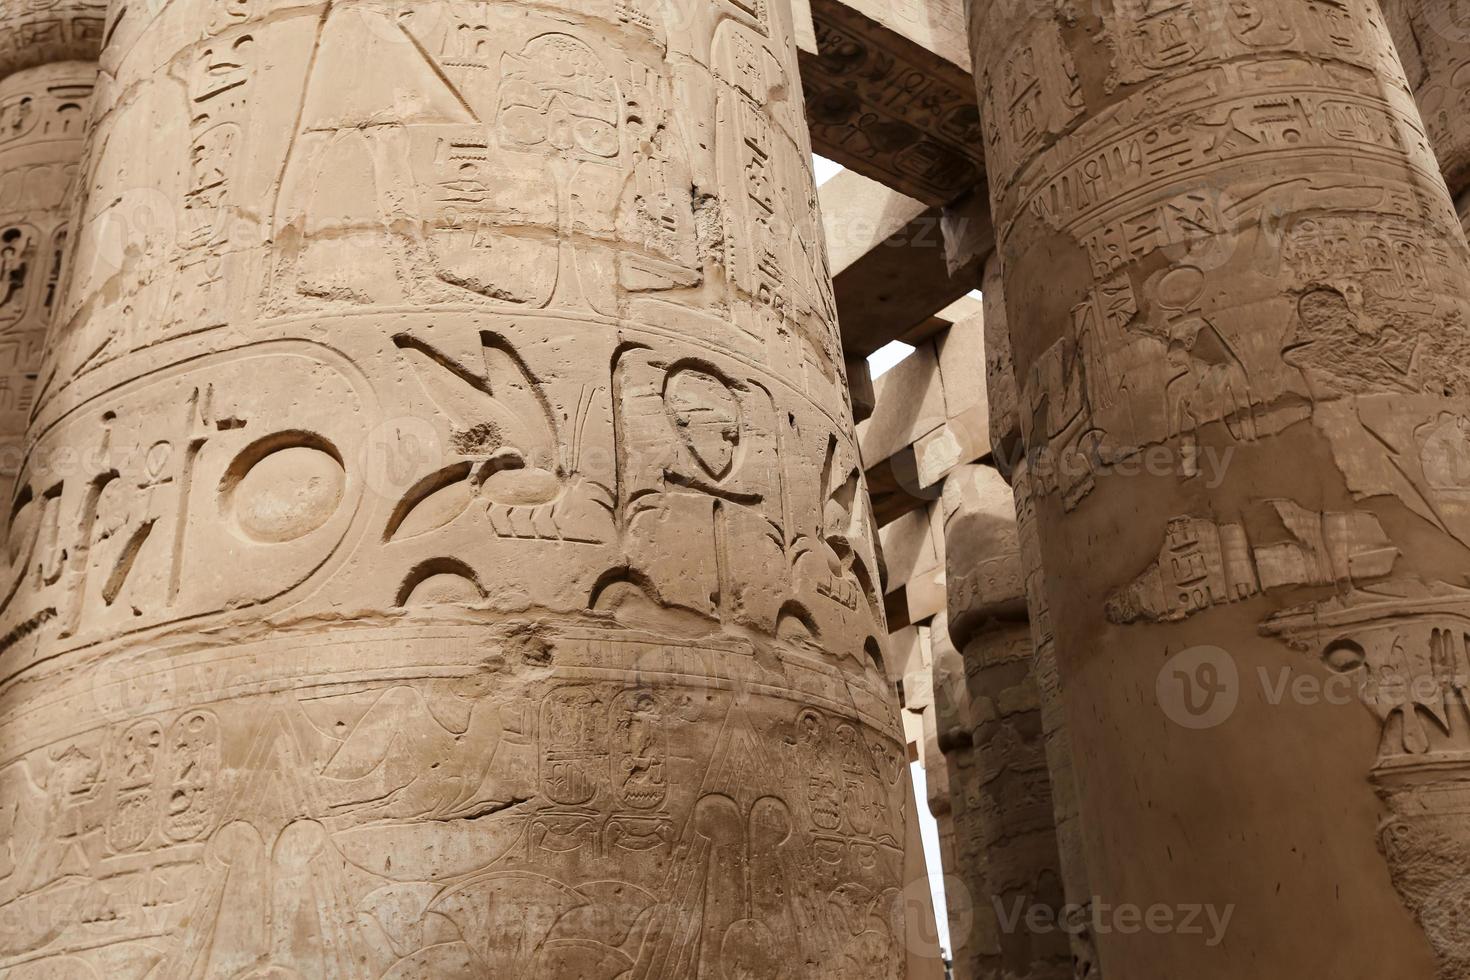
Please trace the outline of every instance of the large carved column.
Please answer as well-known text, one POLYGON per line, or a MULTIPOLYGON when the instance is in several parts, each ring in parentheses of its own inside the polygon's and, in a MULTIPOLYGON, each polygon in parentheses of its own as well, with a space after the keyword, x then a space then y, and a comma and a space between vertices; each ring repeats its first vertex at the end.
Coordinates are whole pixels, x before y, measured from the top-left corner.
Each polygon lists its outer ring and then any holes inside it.
POLYGON ((8 508, 24 451, 24 433, 36 393, 46 334, 59 298, 59 287, 69 233, 68 219, 97 69, 95 60, 100 43, 105 0, 55 0, 0 9, 0 498, 8 508))
MULTIPOLYGON (((968 890, 975 924, 969 935, 956 938, 956 976, 963 979, 1002 976, 1041 980, 1073 976, 1068 933, 1075 924, 1060 922, 1066 899, 1060 864, 1040 697, 1032 667, 1033 652, 1011 490, 993 467, 969 464, 956 470, 945 480, 944 499, 950 637, 962 652, 964 694, 949 697, 967 702, 970 731, 964 740, 951 736, 948 746, 963 782, 953 787, 963 806, 955 825, 967 838, 955 848, 968 859, 958 876, 968 890), (1037 918, 1044 909, 1051 921, 1037 918)), ((936 704, 945 697, 936 689, 936 704)))
POLYGON ((1470 222, 1470 3, 1465 0, 1382 0, 1383 9, 1422 113, 1431 146, 1435 153, 1464 222, 1470 222))
POLYGON ((1464 687, 1470 619, 1467 450, 1470 255, 1375 0, 1108 5, 974 0, 972 21, 994 204, 1043 573, 1072 736, 1091 884, 1107 905, 1170 910, 1145 928, 1111 918, 1098 943, 1109 972, 1125 976, 1463 975, 1470 955, 1461 872, 1470 844, 1464 761, 1470 734, 1464 687), (1184 909, 1232 911, 1222 936, 1183 928, 1184 909))
POLYGON ((786 5, 759 0, 500 2, 118 2, 114 2, 76 256, 16 521, 0 654, 0 968, 9 980, 66 977, 550 978, 554 980, 902 976, 905 761, 876 637, 884 635, 867 505, 852 435, 786 5))
POLYGON ((1075 980, 1096 980, 1103 975, 1093 934, 1094 894, 1089 878, 1079 808, 1072 739, 1067 720, 1066 699, 1057 663, 1056 641, 1040 556, 1028 461, 1021 430, 1019 404, 1005 303, 1003 276, 999 256, 992 253, 985 266, 986 367, 994 459, 1012 486, 1016 519, 1016 554, 1012 560, 1019 563, 1031 636, 1031 680, 1037 692, 1041 730, 1049 774, 1059 865, 1068 913, 1068 935, 1072 949, 1075 980))

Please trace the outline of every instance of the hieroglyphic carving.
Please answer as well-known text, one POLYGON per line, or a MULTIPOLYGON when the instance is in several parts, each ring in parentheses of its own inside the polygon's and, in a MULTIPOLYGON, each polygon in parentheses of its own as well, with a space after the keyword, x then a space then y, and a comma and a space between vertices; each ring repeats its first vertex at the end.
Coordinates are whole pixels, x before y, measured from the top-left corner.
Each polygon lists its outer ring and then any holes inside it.
POLYGON ((818 51, 801 55, 807 98, 807 114, 819 152, 909 196, 936 206, 950 203, 981 182, 984 166, 980 153, 979 116, 968 71, 882 26, 847 4, 818 0, 810 4, 818 51))
POLYGON ((1311 513, 1290 500, 1263 501, 1286 541, 1268 543, 1258 540, 1253 544, 1246 522, 1219 523, 1190 517, 1177 517, 1168 523, 1159 559, 1141 577, 1109 598, 1108 615, 1114 622, 1125 623, 1146 619, 1161 621, 1181 619, 1216 605, 1247 600, 1260 593, 1289 587, 1366 584, 1390 575, 1400 554, 1372 513, 1311 513))
POLYGON ((1470 6, 1462 0, 1384 0, 1382 6, 1390 29, 1406 67, 1432 145, 1452 195, 1459 198, 1470 184, 1470 131, 1465 121, 1470 111, 1470 6))
POLYGON ((704 0, 673 17, 657 4, 435 2, 419 4, 117 4, 106 93, 87 162, 77 255, 35 410, 0 598, 0 832, 0 969, 162 979, 200 976, 666 978, 901 976, 904 763, 877 638, 884 635, 872 519, 840 378, 837 337, 785 6, 704 0))
POLYGON ((979 926, 957 946, 957 976, 982 977, 996 972, 1036 979, 1071 976, 1070 963, 1082 961, 1087 944, 1085 930, 1046 933, 1015 924, 1005 927, 1002 910, 1021 905, 1044 906, 1059 914, 1066 902, 1080 900, 1069 888, 1078 870, 1065 867, 1059 845, 1058 805, 1072 794, 1065 788, 1054 797, 1053 780, 1071 778, 1070 770, 1053 770, 1056 697, 1043 698, 1042 687, 1049 683, 1037 644, 1043 628, 1028 623, 1028 593, 1033 585, 1024 565, 1013 492, 996 469, 984 464, 961 467, 947 476, 944 489, 946 576, 950 584, 946 636, 935 642, 935 700, 941 722, 962 705, 968 732, 940 732, 940 747, 960 765, 950 767, 958 850, 970 862, 962 870, 979 926), (948 676, 941 656, 952 640, 960 652, 961 676, 948 676))
POLYGON ((1463 767, 1470 741, 1470 618, 1466 616, 1467 591, 1461 588, 1404 581, 1278 614, 1265 623, 1262 630, 1321 660, 1324 668, 1341 676, 1382 726, 1372 778, 1386 809, 1379 827, 1380 844, 1401 897, 1423 924, 1441 960, 1441 977, 1456 976, 1469 964, 1466 932, 1444 910, 1464 900, 1462 881, 1443 872, 1444 864, 1466 854, 1466 803, 1460 782, 1442 777, 1463 767))
POLYGON ((95 66, 80 62, 27 69, 0 80, 0 458, 0 496, 9 506, 13 482, 22 462, 22 438, 35 398, 46 335, 58 303, 61 275, 67 249, 70 195, 82 153, 85 126, 96 75, 95 66))
POLYGON ((108 4, 106 0, 8 0, 0 6, 0 67, 0 78, 33 67, 68 61, 95 62, 102 45, 108 4))
MULTIPOLYGON (((1334 602, 1365 610, 1358 632, 1391 631, 1406 615, 1388 598, 1428 594, 1460 604, 1465 527, 1460 453, 1470 306, 1470 253, 1379 5, 1369 0, 1282 0, 1276 3, 1130 0, 1084 11, 1069 3, 976 0, 972 22, 999 252, 1002 256, 1037 555, 1053 588, 1048 596, 1060 681, 1082 705, 1122 705, 1143 682, 1138 655, 1222 647, 1243 667, 1282 655, 1255 627, 1296 602, 1303 628, 1333 614, 1334 602)), ((1090 841, 1108 840, 1113 854, 1185 846, 1181 824, 1159 819, 1161 804, 1175 819, 1201 798, 1195 776, 1154 763, 1149 725, 1073 710, 1077 743, 1107 747, 1076 759, 1090 841), (1089 774, 1131 785, 1146 804, 1090 796, 1089 774)), ((1208 844, 1206 862, 1253 863, 1280 831, 1268 815, 1293 804, 1300 767, 1324 773, 1342 746, 1334 737, 1304 742, 1293 712, 1264 712, 1255 704, 1212 732, 1210 791, 1241 836, 1208 844), (1261 743, 1294 745, 1292 773, 1265 772, 1248 760, 1261 743)), ((1413 976, 1429 975, 1424 933, 1449 977, 1463 972, 1464 938, 1434 926, 1423 871, 1460 853, 1440 830, 1384 851, 1423 933, 1405 919, 1366 942, 1355 928, 1326 929, 1274 954, 1269 970, 1298 972, 1328 954, 1413 976)), ((1415 772, 1413 796, 1385 793, 1390 811, 1446 826, 1461 820, 1458 763, 1415 772)), ((1182 969, 1162 943, 1141 959, 1141 947, 1099 936, 1110 971, 1182 969)), ((1367 784, 1344 770, 1313 786, 1331 808, 1363 807, 1367 784)), ((1339 880, 1307 865, 1294 883, 1304 904, 1330 900, 1339 880)), ((1097 894, 1128 887, 1119 868, 1091 862, 1097 894)), ((1263 969, 1225 954, 1216 967, 1227 972, 1263 969)), ((1359 839, 1353 863, 1378 874, 1359 839)), ((1155 882, 1170 889, 1190 876, 1181 869, 1155 882)), ((1264 916, 1240 935, 1281 928, 1264 916)), ((1294 834, 1289 844, 1308 851, 1318 844, 1294 834)))

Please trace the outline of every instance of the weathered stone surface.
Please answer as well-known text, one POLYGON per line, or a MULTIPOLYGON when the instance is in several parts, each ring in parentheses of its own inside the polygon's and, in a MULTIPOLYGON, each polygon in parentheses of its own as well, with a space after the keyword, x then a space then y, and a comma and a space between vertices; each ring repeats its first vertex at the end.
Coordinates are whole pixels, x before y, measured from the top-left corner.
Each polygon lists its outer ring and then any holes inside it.
POLYGON ((69 61, 21 70, 0 80, 0 500, 11 503, 13 482, 22 462, 28 417, 35 400, 46 335, 57 302, 69 235, 69 207, 81 157, 89 106, 98 71, 94 62, 69 61))
MULTIPOLYGON (((1040 703, 1040 724, 1045 747, 1061 878, 1068 912, 1068 935, 1076 980, 1098 980, 1102 972, 1093 934, 1093 896, 1083 844, 1072 744, 1064 695, 1057 666, 1056 641, 1041 562, 1028 464, 1022 440, 1002 276, 997 255, 987 261, 985 285, 987 390, 990 402, 995 466, 1013 485, 1015 524, 1013 557, 1008 533, 999 538, 994 553, 1005 561, 1017 561, 1022 579, 1032 642, 1031 678, 1040 703)), ((974 512, 982 499, 985 507, 998 508, 992 475, 977 472, 973 488, 950 505, 957 508, 968 496, 974 501, 964 507, 974 512)), ((1071 565, 1058 569, 1060 581, 1066 582, 1071 565)), ((956 534, 962 525, 956 515, 956 534)))
POLYGON ((814 50, 801 52, 802 75, 807 97, 807 112, 817 152, 928 205, 945 205, 983 182, 978 113, 966 51, 960 50, 964 16, 955 0, 894 3, 884 0, 796 0, 798 19, 809 13, 814 35, 814 50))
POLYGON ((1021 454, 1021 438, 1020 405, 1012 355, 1008 320, 1004 297, 1004 284, 999 255, 993 252, 985 262, 982 292, 984 299, 985 358, 986 386, 989 398, 990 438, 996 464, 1003 474, 1008 474, 1021 454))
POLYGON ((1377 2, 1121 3, 1084 8, 1062 1, 974 0, 971 21, 995 216, 1038 540, 1076 769, 1091 886, 1106 903, 1233 906, 1228 938, 1215 946, 1179 931, 1098 935, 1107 972, 1122 976, 1464 975, 1470 952, 1453 873, 1470 841, 1462 793, 1470 719, 1462 692, 1470 619, 1465 418, 1470 418, 1470 255, 1377 2), (1365 703, 1271 695, 1280 676, 1312 686, 1337 677, 1365 703), (1129 602, 1145 578, 1150 601, 1129 602))
POLYGON ((983 876, 970 872, 976 907, 995 919, 996 949, 987 949, 983 940, 989 928, 982 927, 967 952, 967 966, 956 975, 980 978, 998 975, 1033 980, 1059 980, 1072 976, 1072 955, 1066 930, 1055 928, 1036 929, 1023 918, 1013 918, 1017 910, 1048 909, 1060 917, 1066 900, 1059 869, 1051 790, 1036 687, 1031 674, 1031 635, 1025 623, 1002 625, 974 634, 964 648, 965 673, 971 702, 974 781, 967 798, 968 830, 980 838, 957 849, 984 853, 983 876))
POLYGON ((872 530, 844 386, 786 5, 702 0, 673 7, 631 0, 251 3, 115 3, 73 261, 12 530, 0 635, 0 969, 9 977, 546 977, 552 980, 903 976, 903 923, 893 912, 905 863, 906 764, 877 638, 884 635, 872 530))
POLYGON ((1023 571, 1032 645, 1031 677, 1040 704, 1040 724, 1048 768, 1059 869, 1069 915, 1068 930, 1075 980, 1099 980, 1103 975, 1094 933, 1094 893, 1088 873, 1071 731, 1067 717, 1067 703, 1057 665, 1056 640, 1044 571, 1041 566, 1035 514, 1027 460, 1023 454, 1017 461, 1012 476, 1014 488, 1019 556, 1023 571))
POLYGON ((922 436, 943 425, 947 417, 943 381, 940 373, 937 350, 932 342, 919 345, 915 351, 874 382, 876 395, 874 414, 858 427, 863 465, 870 469, 912 445, 922 436))
POLYGON ((968 465, 958 469, 944 482, 943 499, 946 572, 949 594, 950 631, 957 645, 963 648, 969 635, 982 628, 988 620, 998 618, 1024 622, 1027 612, 1024 577, 1017 536, 1016 517, 1011 488, 992 466, 968 465))
POLYGON ((926 488, 937 485, 960 466, 979 460, 991 451, 989 405, 985 383, 985 332, 982 302, 967 296, 954 306, 969 312, 959 315, 948 330, 937 336, 935 342, 944 394, 947 419, 940 427, 915 441, 915 450, 920 486, 926 488))
MULTIPOLYGON (((108 0, 5 0, 0 6, 0 78, 25 69, 64 61, 94 61, 101 47, 105 30, 108 0)), ((122 16, 129 8, 125 6, 119 8, 118 16, 122 16)))
POLYGON ((1470 188, 1470 3, 1465 0, 1383 0, 1383 9, 1419 105, 1429 139, 1453 196, 1459 196, 1470 188))
POLYGON ((1034 978, 1070 976, 1075 946, 1086 939, 1074 928, 1039 929, 1015 910, 1044 908, 1059 917, 1070 900, 1059 847, 1050 770, 1051 745, 1036 672, 1034 632, 1027 624, 1026 584, 1012 490, 992 466, 972 465, 959 468, 946 479, 944 500, 946 564, 950 586, 946 642, 963 650, 959 671, 940 659, 936 642, 934 695, 941 748, 952 755, 951 790, 955 798, 956 852, 964 861, 955 871, 962 885, 955 900, 962 909, 974 909, 974 934, 956 943, 956 977, 1008 976, 1034 978))
POLYGON ((980 265, 954 268, 947 262, 942 210, 925 205, 852 171, 843 171, 825 182, 820 190, 824 227, 829 246, 844 350, 850 355, 867 356, 895 339, 913 343, 955 321, 945 316, 947 310, 974 288, 980 265))

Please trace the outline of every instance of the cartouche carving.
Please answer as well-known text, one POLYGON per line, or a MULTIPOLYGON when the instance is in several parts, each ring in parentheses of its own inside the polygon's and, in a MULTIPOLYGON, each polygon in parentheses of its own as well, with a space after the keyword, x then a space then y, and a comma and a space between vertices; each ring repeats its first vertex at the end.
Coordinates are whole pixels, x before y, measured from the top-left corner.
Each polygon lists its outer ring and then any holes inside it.
POLYGON ((1362 671, 1395 692, 1391 650, 1449 663, 1451 621, 1466 609, 1466 403, 1470 396, 1470 254, 1441 169, 1453 174, 1453 140, 1436 159, 1447 118, 1425 122, 1381 8, 1372 0, 1078 4, 972 0, 971 25, 1026 464, 1025 499, 1045 574, 1059 681, 1067 691, 1093 889, 1106 900, 1136 888, 1173 898, 1211 886, 1205 867, 1273 867, 1273 847, 1290 848, 1298 869, 1285 884, 1246 872, 1232 881, 1239 904, 1231 936, 1245 948, 1283 926, 1267 909, 1332 905, 1343 867, 1353 868, 1366 912, 1301 930, 1263 966, 1226 945, 1206 956, 1177 937, 1138 944, 1116 934, 1097 937, 1110 972, 1187 972, 1199 976, 1310 972, 1326 959, 1345 958, 1362 971, 1421 977, 1464 973, 1465 936, 1445 925, 1443 889, 1428 869, 1460 855, 1459 759, 1406 766, 1340 765, 1342 746, 1376 723, 1412 754, 1455 725, 1447 692, 1422 709, 1374 695, 1365 699, 1378 716, 1314 715, 1244 684, 1235 714, 1209 733, 1208 764, 1182 741, 1158 753, 1155 672, 1174 653, 1206 646, 1226 651, 1246 678, 1277 663, 1299 672, 1362 671), (1323 812, 1371 812, 1375 785, 1388 812, 1381 859, 1367 834, 1327 841, 1288 817, 1305 772, 1323 812), (1324 662, 1289 660, 1276 635, 1331 654, 1324 662), (1160 853, 1142 883, 1116 857, 1160 853), (1291 746, 1289 764, 1260 766, 1259 745, 1291 746))
POLYGON ((707 0, 674 8, 644 2, 202 2, 112 5, 103 94, 82 177, 76 252, 36 398, 0 597, 0 973, 170 978, 264 973, 318 978, 535 977, 615 980, 833 974, 882 980, 903 975, 904 759, 877 638, 884 635, 872 517, 852 432, 786 6, 707 0))

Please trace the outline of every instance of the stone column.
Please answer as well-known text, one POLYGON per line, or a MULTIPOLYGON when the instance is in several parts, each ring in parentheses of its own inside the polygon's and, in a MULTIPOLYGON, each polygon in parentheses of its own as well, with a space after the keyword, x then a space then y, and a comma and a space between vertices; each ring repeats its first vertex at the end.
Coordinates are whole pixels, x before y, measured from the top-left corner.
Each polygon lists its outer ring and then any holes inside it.
POLYGON ((1470 226, 1470 3, 1465 0, 1382 0, 1383 10, 1423 116, 1427 134, 1464 223, 1470 226))
POLYGON ((105 0, 54 0, 0 11, 0 495, 8 520, 14 482, 23 458, 27 421, 35 399, 46 334, 57 304, 69 232, 68 218, 97 71, 95 62, 101 39, 105 0))
POLYGON ((1059 921, 1065 902, 1039 693, 1032 669, 1032 645, 1011 490, 993 467, 981 464, 959 467, 945 480, 944 501, 950 636, 962 655, 964 695, 935 687, 936 705, 949 699, 966 704, 971 730, 964 740, 951 735, 945 748, 954 750, 955 771, 968 779, 952 789, 963 800, 965 821, 955 820, 967 838, 955 848, 969 857, 959 876, 975 920, 970 935, 955 938, 957 978, 1004 976, 1038 980, 1073 976, 1067 924, 1059 921))
POLYGON ((902 977, 905 763, 878 640, 884 631, 869 516, 846 397, 786 4, 760 0, 493 2, 114 2, 74 264, 15 524, 0 650, 0 968, 8 977, 553 978, 902 977))
POLYGON ((1073 746, 1066 716, 1066 701, 1057 665, 1056 643, 1041 562, 1027 456, 1022 439, 1019 406, 999 255, 992 254, 986 264, 984 282, 987 377, 995 464, 1012 484, 1016 518, 1017 558, 1023 582, 1032 641, 1031 678, 1036 687, 1052 797, 1054 821, 1076 980, 1095 980, 1102 975, 1092 930, 1094 893, 1088 875, 1077 793, 1073 746))
POLYGON ((1470 933, 1458 911, 1470 834, 1464 762, 1470 727, 1466 704, 1470 482, 1464 467, 1470 422, 1470 255, 1383 20, 1373 0, 1107 5, 975 0, 971 13, 991 183, 1044 581, 1073 744, 1090 883, 1107 906, 1098 948, 1110 974, 1215 978, 1312 975, 1462 976, 1470 959, 1470 933), (1204 906, 1229 924, 1185 929, 1185 915, 1204 906), (1160 911, 1152 924, 1124 928, 1123 908, 1160 911))

